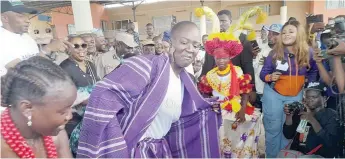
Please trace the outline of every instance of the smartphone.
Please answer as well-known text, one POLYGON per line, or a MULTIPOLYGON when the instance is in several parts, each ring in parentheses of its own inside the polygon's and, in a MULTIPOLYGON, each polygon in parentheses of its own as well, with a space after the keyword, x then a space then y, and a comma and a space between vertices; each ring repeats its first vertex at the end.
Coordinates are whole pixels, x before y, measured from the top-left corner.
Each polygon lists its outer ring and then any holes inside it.
POLYGON ((327 50, 322 50, 318 55, 319 57, 328 58, 327 50))
POLYGON ((250 41, 251 45, 252 43, 252 48, 254 48, 258 47, 258 44, 256 40, 250 41))

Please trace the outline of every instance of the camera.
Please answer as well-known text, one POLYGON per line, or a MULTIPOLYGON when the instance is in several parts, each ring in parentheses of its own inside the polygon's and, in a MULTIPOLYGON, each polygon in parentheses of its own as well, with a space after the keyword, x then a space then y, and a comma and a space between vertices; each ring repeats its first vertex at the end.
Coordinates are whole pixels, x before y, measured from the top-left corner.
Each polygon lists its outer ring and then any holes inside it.
POLYGON ((338 42, 334 40, 337 39, 338 39, 342 41, 345 41, 345 15, 341 15, 329 20, 328 24, 325 26, 325 30, 324 31, 321 35, 321 41, 326 45, 328 49, 332 49, 338 46, 338 42))
POLYGON ((290 113, 294 112, 295 113, 299 113, 300 111, 304 111, 304 105, 302 103, 298 102, 292 102, 294 103, 287 104, 287 106, 289 110, 290 113))

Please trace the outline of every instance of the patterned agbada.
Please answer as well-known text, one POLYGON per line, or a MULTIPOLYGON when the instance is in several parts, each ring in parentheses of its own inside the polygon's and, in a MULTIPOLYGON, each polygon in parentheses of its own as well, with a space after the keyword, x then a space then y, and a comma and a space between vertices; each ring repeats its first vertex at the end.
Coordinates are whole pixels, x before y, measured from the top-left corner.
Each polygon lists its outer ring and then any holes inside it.
POLYGON ((122 65, 107 76, 102 81, 97 84, 92 93, 84 117, 79 142, 77 154, 77 158, 132 158, 136 157, 164 158, 170 157, 187 158, 216 158, 220 157, 218 136, 218 128, 221 123, 220 116, 213 112, 209 103, 199 94, 187 73, 183 70, 180 74, 181 81, 184 85, 184 96, 182 104, 182 113, 180 118, 177 122, 173 123, 169 132, 160 142, 155 139, 140 140, 148 127, 155 117, 166 93, 169 80, 170 64, 167 56, 136 56, 129 59, 122 65))

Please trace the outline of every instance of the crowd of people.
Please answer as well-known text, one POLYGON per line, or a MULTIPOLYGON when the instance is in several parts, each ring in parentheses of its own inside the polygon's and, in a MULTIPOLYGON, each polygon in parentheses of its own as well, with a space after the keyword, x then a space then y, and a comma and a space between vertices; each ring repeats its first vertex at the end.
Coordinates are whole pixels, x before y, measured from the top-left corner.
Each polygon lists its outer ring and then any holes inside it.
MULTIPOLYGON (((220 32, 201 36, 197 25, 191 21, 172 22, 171 29, 157 35, 153 24, 149 23, 145 26, 147 36, 141 40, 133 22, 129 23, 126 32, 115 31, 111 36, 105 36, 99 31, 70 36, 65 40, 54 40, 39 49, 34 40, 28 34, 29 16, 38 12, 21 4, 1 0, 1 25, 0 47, 3 51, 0 56, 1 96, 1 158, 177 158, 243 158, 276 157, 287 158, 306 157, 310 156, 323 158, 343 157, 344 145, 345 67, 345 42, 335 38, 337 45, 333 48, 328 48, 329 39, 323 39, 323 30, 314 29, 312 24, 308 28, 297 19, 292 17, 284 25, 276 24, 262 27, 260 36, 256 39, 258 47, 247 39, 246 32, 236 33, 228 31, 233 22, 230 10, 222 10, 217 13, 220 24, 220 32)), ((343 23, 335 34, 345 34, 345 18, 343 23)))

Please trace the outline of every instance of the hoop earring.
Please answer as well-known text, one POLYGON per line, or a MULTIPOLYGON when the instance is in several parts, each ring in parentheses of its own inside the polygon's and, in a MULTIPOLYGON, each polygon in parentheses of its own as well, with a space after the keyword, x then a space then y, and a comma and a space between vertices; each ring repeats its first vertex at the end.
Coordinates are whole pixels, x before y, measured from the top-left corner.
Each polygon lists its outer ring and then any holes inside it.
POLYGON ((28 115, 28 120, 27 124, 29 127, 32 126, 32 119, 31 121, 32 117, 31 114, 29 117, 28 115))

